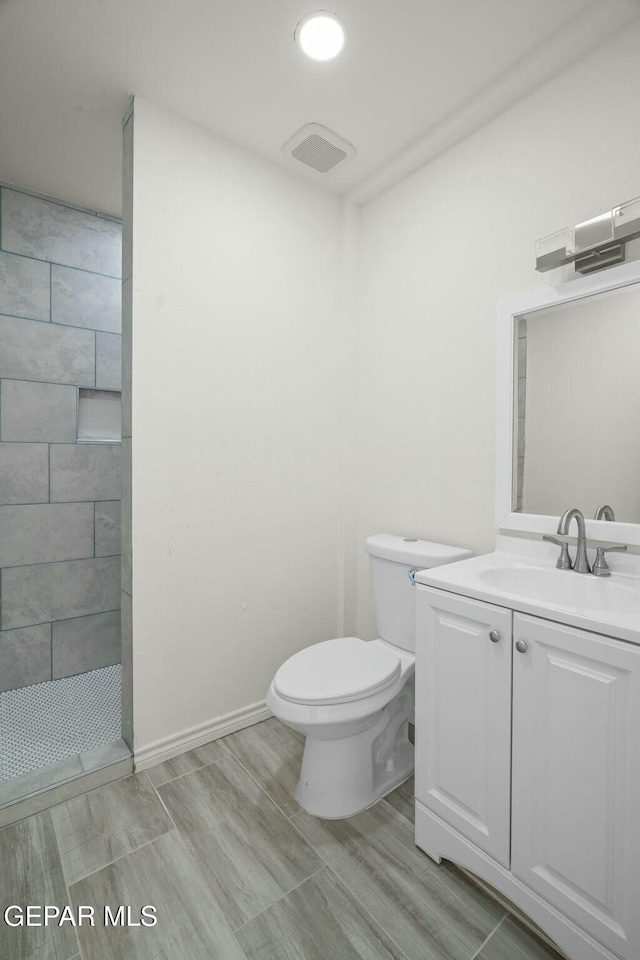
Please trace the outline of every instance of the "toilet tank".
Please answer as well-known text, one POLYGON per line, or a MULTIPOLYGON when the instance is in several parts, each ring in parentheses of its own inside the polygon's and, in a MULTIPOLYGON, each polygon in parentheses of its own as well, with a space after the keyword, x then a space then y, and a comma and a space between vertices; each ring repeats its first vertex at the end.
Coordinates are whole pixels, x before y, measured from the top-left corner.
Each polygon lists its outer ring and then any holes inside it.
POLYGON ((468 558, 472 555, 470 550, 427 541, 386 534, 379 534, 368 537, 366 547, 370 560, 375 615, 378 635, 387 642, 409 651, 415 651, 415 614, 414 585, 410 577, 411 570, 421 570, 468 558))

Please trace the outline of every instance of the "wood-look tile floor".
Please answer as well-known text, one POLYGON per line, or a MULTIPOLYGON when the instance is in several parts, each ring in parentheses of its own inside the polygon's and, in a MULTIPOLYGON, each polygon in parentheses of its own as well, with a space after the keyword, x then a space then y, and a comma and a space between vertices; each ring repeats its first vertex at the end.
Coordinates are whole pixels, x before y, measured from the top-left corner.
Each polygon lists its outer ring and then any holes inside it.
POLYGON ((370 810, 344 821, 320 821, 301 810, 293 797, 304 741, 273 718, 120 781, 102 787, 0 831, 0 918, 7 904, 50 904, 95 907, 96 926, 7 927, 0 919, 0 957, 4 960, 559 960, 550 949, 450 864, 436 865, 414 845, 412 779, 370 810), (157 926, 105 927, 101 921, 106 904, 114 913, 121 904, 129 905, 136 921, 144 904, 157 907, 157 926))

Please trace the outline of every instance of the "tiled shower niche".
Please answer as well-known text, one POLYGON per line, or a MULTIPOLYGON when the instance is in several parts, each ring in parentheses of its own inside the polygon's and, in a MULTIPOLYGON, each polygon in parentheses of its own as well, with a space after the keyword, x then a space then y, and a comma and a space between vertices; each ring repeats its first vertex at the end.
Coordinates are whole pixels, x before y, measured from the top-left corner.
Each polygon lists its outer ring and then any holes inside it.
POLYGON ((120 663, 120 445, 112 431, 102 442, 98 435, 83 439, 78 433, 79 390, 86 396, 115 397, 120 388, 121 344, 121 225, 115 221, 5 187, 0 189, 0 571, 2 599, 0 629, 0 693, 107 667, 120 663))

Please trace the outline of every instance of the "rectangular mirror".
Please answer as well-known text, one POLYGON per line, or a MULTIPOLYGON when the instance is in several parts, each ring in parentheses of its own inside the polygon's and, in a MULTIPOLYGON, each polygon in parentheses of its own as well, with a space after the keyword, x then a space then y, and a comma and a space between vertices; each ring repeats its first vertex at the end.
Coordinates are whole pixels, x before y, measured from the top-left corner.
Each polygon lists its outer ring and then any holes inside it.
POLYGON ((502 528, 536 532, 554 532, 558 517, 570 506, 579 506, 588 521, 602 504, 610 504, 615 512, 615 531, 609 521, 604 533, 601 520, 589 530, 590 537, 640 543, 640 264, 632 263, 564 284, 505 305, 501 312, 499 346, 497 523, 502 528))
POLYGON ((585 515, 593 518, 599 505, 610 502, 619 521, 640 523, 640 285, 636 285, 521 315, 517 321, 516 361, 518 370, 516 432, 516 488, 513 492, 514 509, 525 513, 553 515, 561 514, 568 505, 579 504, 585 515))

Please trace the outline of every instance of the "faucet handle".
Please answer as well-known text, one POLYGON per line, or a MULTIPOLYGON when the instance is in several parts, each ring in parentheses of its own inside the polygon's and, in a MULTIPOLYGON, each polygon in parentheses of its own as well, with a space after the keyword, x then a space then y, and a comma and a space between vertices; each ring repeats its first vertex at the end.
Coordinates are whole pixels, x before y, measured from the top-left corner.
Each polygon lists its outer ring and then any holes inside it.
POLYGON ((541 538, 545 541, 547 541, 562 547, 557 561, 556 566, 559 569, 567 570, 573 567, 569 553, 568 548, 569 539, 564 537, 560 538, 550 535, 545 535, 541 538))
POLYGON ((627 552, 627 545, 617 544, 609 544, 596 547, 596 558, 593 565, 592 572, 595 576, 604 577, 610 576, 610 569, 606 559, 605 554, 611 552, 627 552))

